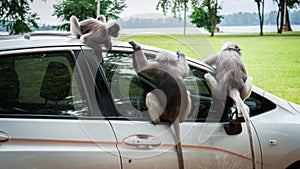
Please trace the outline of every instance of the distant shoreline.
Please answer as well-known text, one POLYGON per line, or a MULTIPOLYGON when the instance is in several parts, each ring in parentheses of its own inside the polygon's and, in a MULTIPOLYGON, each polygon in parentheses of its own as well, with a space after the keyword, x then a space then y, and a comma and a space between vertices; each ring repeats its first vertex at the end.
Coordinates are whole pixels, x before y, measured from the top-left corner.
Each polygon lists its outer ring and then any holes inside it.
MULTIPOLYGON (((149 34, 183 34, 183 27, 177 27, 175 28, 127 28, 121 29, 121 34, 126 35, 135 35, 142 34, 140 35, 149 34)), ((229 34, 233 34, 252 33, 259 33, 260 27, 258 26, 219 26, 220 32, 220 33, 229 34)), ((203 28, 190 27, 186 27, 186 34, 208 34, 208 31, 207 31, 203 28)), ((277 30, 276 25, 264 25, 264 32, 277 32, 277 30)), ((292 25, 293 32, 294 31, 300 31, 300 25, 292 25)))
MULTIPOLYGON (((125 28, 121 29, 120 33, 123 35, 136 35, 157 34, 183 34, 183 27, 172 27, 170 28, 125 28)), ((220 33, 229 34, 234 34, 253 33, 259 33, 260 28, 258 27, 260 26, 219 26, 220 32, 220 33)), ((190 27, 186 27, 186 34, 208 34, 208 31, 207 31, 203 28, 190 27)), ((276 25, 264 25, 264 32, 277 32, 277 30, 276 25)), ((292 25, 293 32, 294 31, 300 31, 300 25, 292 25)), ((8 35, 8 32, 0 32, 0 35, 8 35)), ((54 30, 50 30, 48 31, 52 31, 54 30)))

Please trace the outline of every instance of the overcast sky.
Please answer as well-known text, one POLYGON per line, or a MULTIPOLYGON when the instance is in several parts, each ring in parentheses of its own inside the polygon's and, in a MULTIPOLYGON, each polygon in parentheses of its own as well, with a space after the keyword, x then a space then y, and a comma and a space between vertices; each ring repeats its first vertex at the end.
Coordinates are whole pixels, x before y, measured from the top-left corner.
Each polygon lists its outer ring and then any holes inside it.
MULTIPOLYGON (((126 2, 128 7, 121 13, 121 17, 126 17, 138 14, 149 13, 162 13, 162 11, 157 11, 156 9, 156 5, 158 1, 159 0, 126 0, 126 2)), ((43 23, 48 24, 58 24, 59 20, 54 16, 52 16, 53 12, 53 11, 52 7, 55 2, 55 0, 48 0, 45 2, 42 0, 34 0, 34 1, 31 5, 33 11, 37 12, 40 18, 40 23, 43 24, 43 23)), ((219 12, 223 15, 229 14, 231 13, 243 11, 248 12, 257 12, 257 7, 254 1, 255 0, 219 0, 223 8, 221 12, 219 12)), ((266 1, 265 7, 265 11, 268 12, 273 10, 277 10, 277 6, 271 1, 266 1)))

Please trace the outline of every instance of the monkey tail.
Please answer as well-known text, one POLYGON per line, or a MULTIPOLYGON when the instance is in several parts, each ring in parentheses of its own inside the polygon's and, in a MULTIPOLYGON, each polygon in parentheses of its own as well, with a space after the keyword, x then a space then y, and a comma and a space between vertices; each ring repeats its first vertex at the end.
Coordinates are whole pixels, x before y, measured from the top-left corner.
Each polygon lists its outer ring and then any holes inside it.
POLYGON ((246 104, 244 104, 240 96, 240 91, 239 93, 238 89, 235 88, 230 90, 229 95, 235 102, 238 110, 238 114, 242 113, 242 115, 244 118, 248 133, 250 145, 250 147, 252 158, 252 163, 253 169, 257 168, 256 167, 256 161, 255 157, 254 144, 252 131, 251 129, 249 113, 250 113, 249 108, 246 104))
POLYGON ((179 169, 184 169, 184 161, 181 142, 180 136, 180 132, 179 119, 178 117, 173 124, 174 131, 175 135, 174 133, 176 143, 176 147, 178 160, 179 169))
POLYGON ((70 28, 71 34, 72 36, 76 36, 78 39, 82 34, 78 20, 76 16, 71 16, 70 19, 70 28))

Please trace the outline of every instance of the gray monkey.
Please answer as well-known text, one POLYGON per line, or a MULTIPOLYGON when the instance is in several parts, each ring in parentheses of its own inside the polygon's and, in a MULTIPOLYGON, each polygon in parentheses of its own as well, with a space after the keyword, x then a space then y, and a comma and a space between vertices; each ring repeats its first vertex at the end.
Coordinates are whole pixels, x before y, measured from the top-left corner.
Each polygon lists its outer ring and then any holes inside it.
POLYGON ((157 89, 149 91, 146 96, 146 105, 148 109, 148 113, 153 123, 156 124, 162 122, 167 122, 174 127, 176 146, 179 168, 184 169, 184 162, 181 144, 180 135, 180 128, 179 123, 185 120, 186 116, 190 112, 191 108, 191 103, 190 92, 186 90, 185 84, 183 79, 186 77, 189 72, 189 67, 186 61, 184 53, 177 52, 177 56, 170 53, 165 53, 159 56, 154 63, 149 63, 142 50, 140 46, 135 43, 134 41, 129 42, 133 47, 134 51, 133 57, 133 61, 134 65, 139 73, 145 74, 150 77, 154 79, 157 89))
POLYGON ((208 73, 204 75, 205 80, 211 91, 213 95, 217 98, 221 100, 225 100, 229 97, 233 99, 237 107, 238 111, 238 116, 241 117, 243 116, 245 120, 249 136, 250 145, 252 156, 253 168, 255 168, 255 163, 254 146, 249 116, 250 111, 249 108, 243 101, 250 96, 252 88, 252 78, 248 76, 244 65, 241 59, 241 50, 239 46, 232 42, 226 42, 223 46, 218 54, 213 55, 209 57, 205 60, 203 62, 216 68, 216 72, 215 77, 208 73))
POLYGON ((100 15, 97 19, 92 19, 94 18, 84 20, 80 22, 79 23, 77 17, 73 16, 71 16, 70 20, 71 28, 70 26, 71 31, 71 35, 81 39, 81 41, 89 46, 93 49, 94 49, 95 53, 100 56, 101 61, 103 62, 102 53, 101 46, 99 45, 104 44, 107 50, 111 50, 112 46, 111 38, 115 36, 115 38, 119 36, 120 27, 118 23, 114 22, 106 23, 106 19, 104 15, 100 15))

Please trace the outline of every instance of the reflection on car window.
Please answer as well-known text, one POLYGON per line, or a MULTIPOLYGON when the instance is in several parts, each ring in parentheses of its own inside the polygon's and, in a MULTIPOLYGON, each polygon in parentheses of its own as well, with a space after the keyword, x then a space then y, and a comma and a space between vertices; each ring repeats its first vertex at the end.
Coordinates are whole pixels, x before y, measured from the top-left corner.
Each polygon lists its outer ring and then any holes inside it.
POLYGON ((137 74, 132 65, 132 54, 122 53, 108 53, 102 66, 106 76, 116 107, 120 114, 125 117, 130 118, 148 118, 148 114, 146 113, 145 98, 145 92, 139 79, 137 74))
POLYGON ((70 52, 59 52, 57 53, 40 53, 24 55, 15 55, 0 58, 0 114, 17 115, 17 114, 26 115, 44 115, 67 116, 73 115, 80 116, 84 116, 89 115, 85 101, 82 96, 80 86, 76 78, 73 74, 73 70, 74 64, 72 60, 72 56, 70 52))
MULTIPOLYGON (((145 95, 152 90, 150 86, 144 83, 144 79, 137 74, 132 64, 132 54, 124 53, 119 53, 106 53, 105 61, 102 66, 104 71, 117 109, 122 116, 126 118, 142 120, 149 120, 145 103, 145 95)), ((192 121, 205 122, 209 113, 220 114, 210 119, 216 121, 225 121, 237 111, 233 101, 229 99, 225 101, 221 101, 211 97, 210 92, 204 78, 204 74, 207 72, 198 68, 190 67, 190 73, 185 79, 186 88, 191 92, 192 107, 190 112, 187 117, 187 121, 192 121), (217 106, 211 106, 213 102, 217 106), (219 104, 223 109, 219 109, 219 104)), ((266 100, 254 93, 252 93, 251 97, 247 99, 245 103, 250 107, 251 113, 253 115, 269 110, 271 106, 261 106, 264 105, 271 105, 270 103, 266 103, 266 100)), ((145 52, 146 56, 152 60, 155 58, 155 54, 145 52)))

